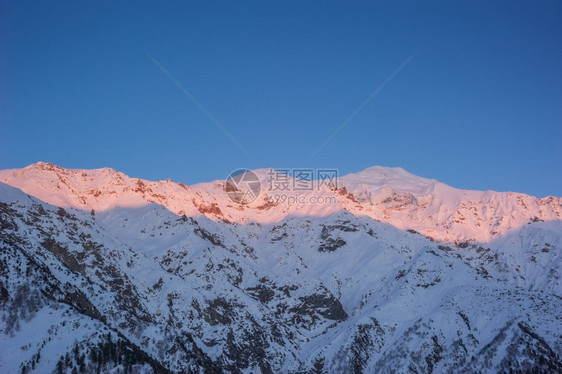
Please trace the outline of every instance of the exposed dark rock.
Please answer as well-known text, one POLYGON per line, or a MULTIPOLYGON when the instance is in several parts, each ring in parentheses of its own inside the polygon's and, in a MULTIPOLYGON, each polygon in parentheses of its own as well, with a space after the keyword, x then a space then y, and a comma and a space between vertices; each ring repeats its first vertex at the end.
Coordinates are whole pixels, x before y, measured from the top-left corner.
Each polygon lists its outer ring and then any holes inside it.
POLYGON ((7 289, 3 286, 2 281, 0 281, 0 302, 1 302, 5 303, 9 298, 9 293, 7 289))
POLYGON ((265 304, 271 300, 275 294, 275 292, 265 285, 261 284, 258 285, 254 287, 250 287, 246 289, 246 290, 251 297, 258 300, 262 303, 265 304))
POLYGON ((194 229, 194 233, 203 239, 208 241, 212 244, 226 249, 226 247, 222 242, 217 235, 209 233, 208 231, 200 227, 194 229))
POLYGON ((297 307, 290 309, 289 311, 298 315, 305 316, 313 316, 316 314, 328 319, 338 321, 342 321, 346 320, 348 316, 341 304, 334 296, 328 293, 319 293, 299 298, 301 304, 297 307))
POLYGON ((234 314, 233 310, 233 306, 223 298, 218 298, 211 301, 208 306, 202 313, 205 320, 208 323, 212 326, 219 324, 227 325, 231 323, 234 314))
POLYGON ((431 353, 427 356, 425 358, 427 365, 428 372, 431 373, 433 372, 435 364, 439 362, 442 358, 443 347, 440 345, 438 339, 436 335, 433 335, 431 339, 432 339, 433 345, 431 353))
POLYGON ((321 244, 320 245, 318 249, 319 252, 333 252, 347 244, 343 239, 339 238, 328 238, 321 244))

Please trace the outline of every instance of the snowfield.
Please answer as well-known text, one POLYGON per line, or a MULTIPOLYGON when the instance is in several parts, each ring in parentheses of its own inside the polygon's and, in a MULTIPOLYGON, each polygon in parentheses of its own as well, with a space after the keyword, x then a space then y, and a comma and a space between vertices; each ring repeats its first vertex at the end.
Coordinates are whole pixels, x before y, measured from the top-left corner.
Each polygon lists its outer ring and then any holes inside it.
MULTIPOLYGON (((222 180, 189 186, 169 181, 154 182, 133 178, 111 169, 71 170, 43 162, 19 170, 0 170, 0 372, 204 373, 317 373, 562 371, 562 286, 560 278, 562 238, 562 197, 541 198, 509 192, 459 190, 434 180, 417 177, 399 168, 374 167, 339 178, 336 184, 311 191, 294 191, 297 196, 322 198, 325 204, 271 202, 271 191, 264 190, 250 205, 238 205, 227 198, 222 180)), ((268 170, 254 171, 266 187, 268 170)))

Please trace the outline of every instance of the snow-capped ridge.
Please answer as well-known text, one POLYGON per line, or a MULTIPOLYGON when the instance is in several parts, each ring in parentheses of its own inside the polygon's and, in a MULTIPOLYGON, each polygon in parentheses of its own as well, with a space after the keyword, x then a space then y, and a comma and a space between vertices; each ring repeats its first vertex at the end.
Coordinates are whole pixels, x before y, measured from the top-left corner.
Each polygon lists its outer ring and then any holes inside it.
POLYGON ((70 207, 85 210, 106 211, 120 207, 139 207, 154 203, 162 205, 175 214, 193 216, 204 215, 211 219, 242 223, 251 222, 264 223, 279 222, 289 215, 322 217, 345 209, 357 216, 366 216, 387 223, 404 230, 414 230, 434 239, 453 242, 462 241, 488 242, 536 220, 548 221, 561 220, 562 199, 558 197, 538 198, 523 194, 488 191, 473 191, 457 189, 435 180, 419 177, 399 168, 374 166, 359 172, 339 177, 335 185, 324 185, 311 191, 289 190, 271 190, 272 169, 258 169, 254 172, 262 182, 259 198, 247 205, 240 205, 232 201, 224 190, 224 181, 220 180, 188 186, 168 180, 160 181, 150 181, 131 177, 110 168, 92 169, 65 169, 50 163, 39 162, 22 169, 0 170, 0 182, 13 186, 47 203, 66 208, 70 207))

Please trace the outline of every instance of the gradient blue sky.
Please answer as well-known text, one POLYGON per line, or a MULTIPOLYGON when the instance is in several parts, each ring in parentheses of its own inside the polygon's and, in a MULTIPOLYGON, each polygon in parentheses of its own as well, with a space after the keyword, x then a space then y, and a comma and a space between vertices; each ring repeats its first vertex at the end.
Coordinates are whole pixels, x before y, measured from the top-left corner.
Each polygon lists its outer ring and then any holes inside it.
POLYGON ((525 192, 540 196, 562 194, 562 1, 504 1, 290 2, 132 2, 1 1, 0 14, 0 168, 18 168, 42 160, 70 168, 112 167, 135 177, 181 181, 187 184, 225 178, 230 171, 242 167, 337 167, 341 174, 358 171, 373 165, 400 166, 414 174, 443 181, 458 188, 525 192), (152 54, 251 153, 251 158, 241 151, 147 56, 152 54), (413 53, 413 59, 313 158, 312 153, 351 113, 413 53))

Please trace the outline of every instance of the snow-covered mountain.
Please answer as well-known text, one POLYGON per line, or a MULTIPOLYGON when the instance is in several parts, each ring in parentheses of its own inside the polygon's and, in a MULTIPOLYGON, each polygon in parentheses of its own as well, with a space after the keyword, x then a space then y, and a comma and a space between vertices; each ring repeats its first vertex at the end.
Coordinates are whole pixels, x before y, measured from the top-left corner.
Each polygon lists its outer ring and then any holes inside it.
MULTIPOLYGON (((112 169, 68 170, 45 162, 20 169, 0 172, 0 372, 73 372, 118 372, 273 372, 292 373, 385 372, 562 371, 562 284, 560 278, 562 227, 562 197, 539 198, 522 194, 458 190, 437 181, 414 176, 399 168, 373 167, 310 191, 292 191, 292 204, 277 199, 274 191, 265 190, 249 205, 235 204, 225 193, 223 180, 190 186, 170 181, 153 182, 129 177, 112 169)), ((254 171, 264 186, 268 184, 268 169, 254 171)))
MULTIPOLYGON (((554 221, 562 219, 562 197, 548 197, 540 199, 529 195, 507 192, 458 190, 437 181, 415 176, 400 168, 371 167, 361 172, 340 177, 337 181, 337 189, 326 187, 318 191, 293 191, 299 195, 312 195, 337 198, 337 204, 266 204, 274 192, 265 192, 251 204, 242 208, 231 201, 223 191, 223 181, 218 181, 188 186, 168 180, 155 182, 132 178, 109 168, 93 170, 74 170, 64 169, 49 163, 40 162, 23 169, 0 170, 0 182, 13 186, 43 201, 56 206, 99 211, 105 211, 120 207, 132 208, 155 203, 178 215, 196 216, 202 214, 211 219, 242 223, 248 222, 265 223, 279 222, 291 215, 323 217, 345 210, 356 216, 365 216, 382 222, 386 222, 398 228, 416 230, 425 236, 444 241, 467 241, 490 242, 524 226, 533 221, 554 221)), ((269 169, 262 169, 255 171, 266 187, 269 169)))

